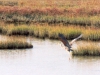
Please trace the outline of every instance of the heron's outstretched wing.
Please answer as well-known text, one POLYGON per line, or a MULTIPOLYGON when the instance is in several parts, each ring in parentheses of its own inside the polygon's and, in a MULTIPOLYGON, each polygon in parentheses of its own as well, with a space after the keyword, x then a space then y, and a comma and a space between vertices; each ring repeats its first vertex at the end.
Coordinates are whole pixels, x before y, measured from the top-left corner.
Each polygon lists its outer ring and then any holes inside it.
POLYGON ((66 39, 63 34, 59 34, 59 38, 62 42, 63 44, 69 48, 71 48, 70 44, 69 43, 66 39))
POLYGON ((82 33, 81 35, 71 41, 70 44, 71 45, 76 41, 84 35, 82 33))

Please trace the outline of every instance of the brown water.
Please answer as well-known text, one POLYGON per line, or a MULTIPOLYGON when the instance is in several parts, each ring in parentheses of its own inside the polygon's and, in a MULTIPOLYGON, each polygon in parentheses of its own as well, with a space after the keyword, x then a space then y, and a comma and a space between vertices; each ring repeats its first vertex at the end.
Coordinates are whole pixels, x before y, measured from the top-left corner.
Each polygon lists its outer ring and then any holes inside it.
MULTIPOLYGON (((65 48, 61 46, 61 42, 59 41, 54 41, 46 39, 47 40, 33 39, 35 38, 31 39, 31 43, 35 46, 31 49, 15 50, 0 50, 0 75, 100 75, 100 57, 89 57, 83 56, 85 57, 79 57, 75 56, 73 57, 70 55, 69 54, 65 49, 65 48)), ((30 41, 30 38, 27 39, 30 41)))

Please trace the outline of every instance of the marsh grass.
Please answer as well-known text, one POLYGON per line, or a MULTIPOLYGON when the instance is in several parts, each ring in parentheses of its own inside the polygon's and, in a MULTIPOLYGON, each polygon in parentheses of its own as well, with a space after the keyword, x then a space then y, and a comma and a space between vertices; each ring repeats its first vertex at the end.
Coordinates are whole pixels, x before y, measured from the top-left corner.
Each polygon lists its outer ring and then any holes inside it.
POLYGON ((78 55, 83 56, 87 55, 85 56, 99 56, 100 54, 100 43, 94 42, 86 42, 82 41, 82 43, 78 43, 77 49, 73 51, 73 55, 78 55))
POLYGON ((85 28, 87 29, 82 29, 83 35, 84 33, 83 39, 86 40, 99 41, 100 40, 100 36, 99 33, 100 35, 100 30, 97 28, 85 28))
POLYGON ((3 6, 18 6, 18 2, 16 1, 0 1, 0 5, 3 6))
POLYGON ((2 40, 0 42, 0 49, 21 49, 32 48, 33 46, 33 45, 29 43, 23 38, 19 38, 15 37, 17 38, 13 37, 7 37, 5 38, 3 38, 5 39, 1 38, 2 40))
POLYGON ((54 24, 62 23, 64 25, 70 24, 79 25, 88 26, 86 25, 93 26, 91 25, 100 27, 100 20, 99 22, 100 16, 100 1, 98 0, 94 0, 96 1, 92 0, 91 1, 87 0, 76 0, 78 1, 69 0, 65 1, 67 0, 60 1, 54 0, 49 2, 46 0, 40 1, 42 0, 35 1, 37 0, 20 0, 16 1, 18 0, 13 0, 9 1, 5 0, 6 1, 0 1, 1 5, 0 6, 0 20, 4 21, 6 23, 25 23, 29 24, 33 22, 43 23, 54 24))
POLYGON ((57 25, 59 24, 55 25, 49 25, 45 23, 42 24, 38 23, 34 23, 36 24, 27 25, 23 25, 25 24, 15 26, 14 24, 6 25, 0 25, 0 32, 1 34, 10 35, 19 35, 30 36, 34 36, 40 38, 45 38, 56 39, 60 38, 58 36, 59 33, 61 33, 67 38, 65 39, 71 40, 75 38, 81 34, 83 34, 83 37, 80 39, 85 40, 99 41, 100 39, 100 32, 99 28, 91 27, 76 26, 70 25, 65 26, 61 24, 57 25))
POLYGON ((16 26, 14 27, 10 30, 9 31, 7 34, 10 35, 29 35, 29 27, 24 25, 20 26, 16 26))
POLYGON ((68 25, 69 24, 73 25, 88 26, 93 26, 100 27, 100 20, 99 22, 100 17, 98 15, 96 16, 88 16, 90 17, 86 16, 77 16, 79 17, 75 16, 71 17, 66 16, 62 15, 64 16, 60 15, 55 15, 57 14, 53 15, 49 15, 45 14, 44 15, 42 14, 34 13, 34 12, 30 14, 30 13, 27 12, 27 14, 22 14, 22 15, 19 13, 10 14, 12 13, 8 14, 9 13, 4 14, 0 14, 3 15, 1 18, 2 21, 6 23, 13 23, 17 25, 18 24, 24 23, 25 24, 26 23, 27 24, 39 22, 37 23, 47 23, 51 25, 52 24, 57 24, 62 23, 64 25, 68 25))

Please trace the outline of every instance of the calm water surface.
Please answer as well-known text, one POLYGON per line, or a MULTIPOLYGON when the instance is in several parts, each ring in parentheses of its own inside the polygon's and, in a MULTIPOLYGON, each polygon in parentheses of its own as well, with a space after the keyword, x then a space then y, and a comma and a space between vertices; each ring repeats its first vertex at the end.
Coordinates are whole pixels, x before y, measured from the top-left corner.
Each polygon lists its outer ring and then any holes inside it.
MULTIPOLYGON (((14 50, 0 50, 0 75, 100 75, 100 57, 79 57, 75 56, 73 57, 66 51, 64 47, 62 47, 60 43, 62 42, 58 41, 46 40, 34 39, 35 38, 31 39, 31 43, 34 45, 34 48, 32 49, 14 50)), ((29 40, 30 42, 30 39, 28 39, 29 40)))

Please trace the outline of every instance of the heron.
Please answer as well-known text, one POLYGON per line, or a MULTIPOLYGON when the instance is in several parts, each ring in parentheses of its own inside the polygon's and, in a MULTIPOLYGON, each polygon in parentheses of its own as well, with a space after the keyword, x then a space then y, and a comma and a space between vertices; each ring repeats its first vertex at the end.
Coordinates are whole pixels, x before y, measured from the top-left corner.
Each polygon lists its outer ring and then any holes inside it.
POLYGON ((69 52, 74 50, 71 49, 74 42, 82 37, 82 34, 76 38, 74 39, 69 43, 66 38, 65 38, 63 34, 59 33, 59 37, 60 41, 64 44, 65 48, 67 47, 69 52))

